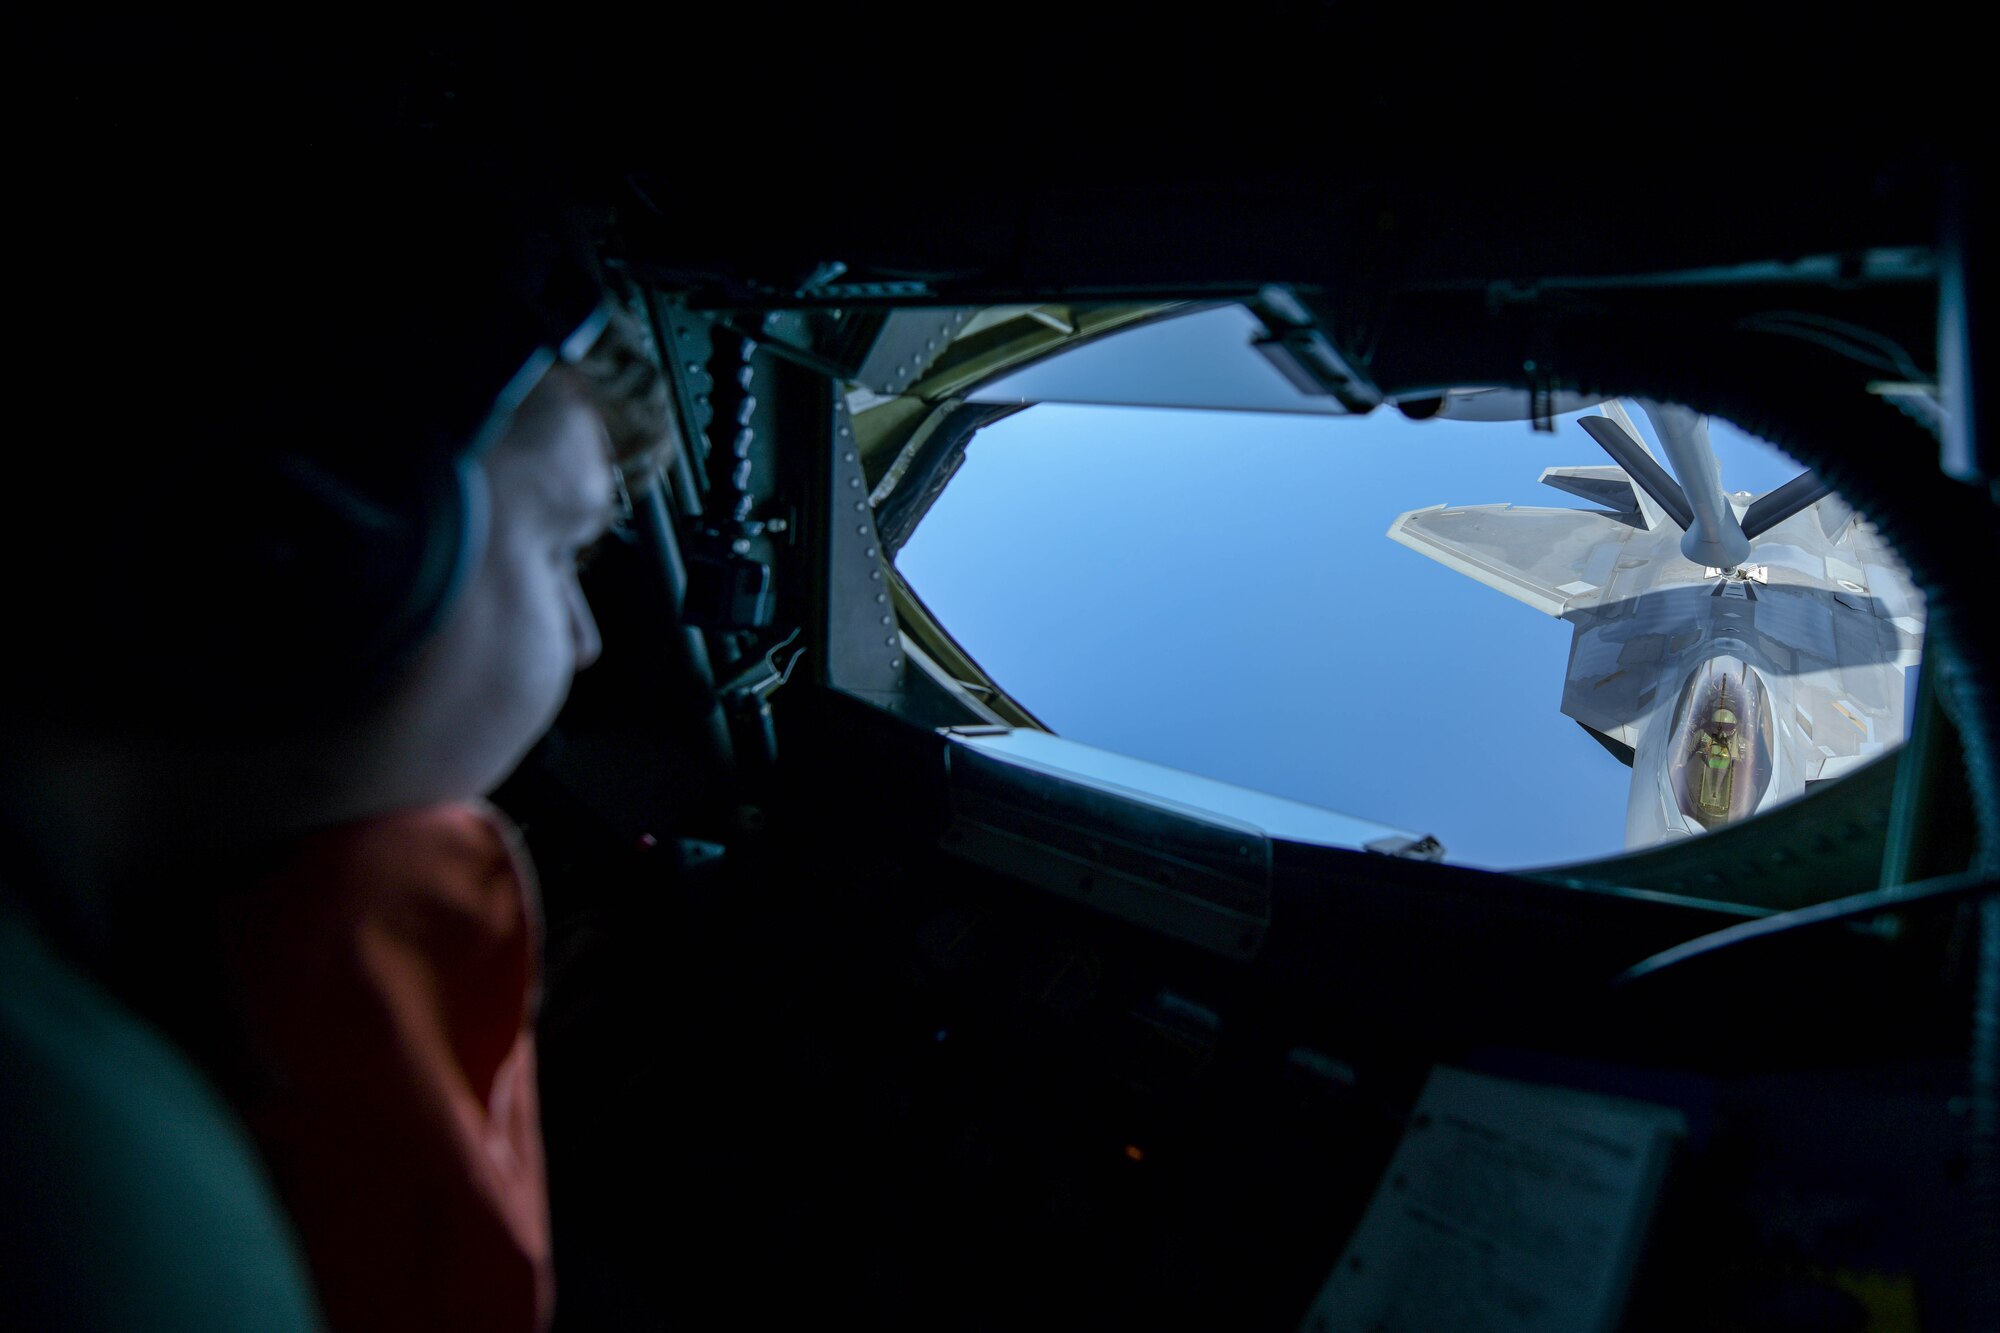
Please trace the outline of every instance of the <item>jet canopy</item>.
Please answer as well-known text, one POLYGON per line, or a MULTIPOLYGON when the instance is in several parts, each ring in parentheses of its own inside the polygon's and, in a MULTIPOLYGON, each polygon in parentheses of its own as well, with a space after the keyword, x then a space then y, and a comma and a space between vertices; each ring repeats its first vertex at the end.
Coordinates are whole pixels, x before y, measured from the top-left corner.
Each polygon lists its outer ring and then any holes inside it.
POLYGON ((1770 709, 1765 684, 1742 660, 1727 655, 1707 659, 1690 675, 1675 709, 1669 778, 1682 812, 1709 830, 1754 812, 1770 784, 1773 762, 1770 709))

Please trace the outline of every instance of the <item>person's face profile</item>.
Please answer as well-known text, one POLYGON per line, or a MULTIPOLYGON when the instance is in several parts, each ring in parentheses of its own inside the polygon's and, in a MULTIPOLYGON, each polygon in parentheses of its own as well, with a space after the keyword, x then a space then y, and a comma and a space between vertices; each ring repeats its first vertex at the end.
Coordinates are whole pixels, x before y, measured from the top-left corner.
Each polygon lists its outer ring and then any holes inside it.
POLYGON ((438 798, 480 796, 498 785, 553 722, 575 673, 595 660, 602 644, 578 579, 577 556, 604 534, 612 515, 614 483, 605 426, 597 411, 564 372, 557 371, 535 389, 478 470, 488 492, 490 522, 483 554, 438 634, 421 651, 392 703, 402 738, 427 771, 422 785, 438 798))

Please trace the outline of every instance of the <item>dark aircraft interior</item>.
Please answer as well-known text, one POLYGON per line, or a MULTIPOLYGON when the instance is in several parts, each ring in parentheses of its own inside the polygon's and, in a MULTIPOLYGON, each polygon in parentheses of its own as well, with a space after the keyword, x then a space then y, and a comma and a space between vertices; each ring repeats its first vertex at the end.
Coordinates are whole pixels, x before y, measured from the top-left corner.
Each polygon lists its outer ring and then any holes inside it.
MULTIPOLYGON (((644 325, 671 384, 685 448, 647 485, 585 577, 607 644, 550 735, 497 796, 533 847, 547 910, 541 1066, 563 1330, 811 1325, 987 1329, 1298 1328, 1376 1190, 1428 1072, 1440 1064, 1672 1105, 1688 1118, 1616 1325, 1628 1329, 1992 1328, 2000 1250, 1995 1071, 2000 1071, 2000 731, 1990 614, 1997 469, 1979 383, 1990 269, 1975 243, 1989 180, 1935 106, 1930 140, 1893 142, 1832 111, 1808 136, 1748 142, 1698 115, 1640 151, 1619 138, 1662 129, 1635 109, 1551 144, 1550 104, 1496 112, 1501 151, 1417 152, 1364 134, 1411 109, 1380 76, 1330 124, 1291 87, 1185 136, 1176 115, 1057 151, 1053 113, 997 126, 914 114, 938 71, 860 98, 826 134, 817 84, 713 73, 685 98, 625 85, 583 104, 528 96, 444 61, 394 105, 506 107, 500 122, 560 156, 612 294, 644 325), (1532 419, 1559 393, 1659 395, 1733 421, 1820 471, 1897 545, 1929 603, 1917 725, 1893 757, 1767 816, 1645 853, 1524 874, 1471 870, 1406 846, 1323 845, 1241 828, 999 756, 979 741, 1035 723, 897 580, 891 559, 995 407, 966 400, 980 382, 1110 331, 1201 302, 1241 302, 1264 326, 1263 355, 1341 412, 1433 413, 1452 386, 1522 390, 1532 419), (1883 345, 1904 349, 1923 383, 1883 368, 1883 345)), ((1096 111, 1122 104, 1097 85, 1078 93, 1096 111)))

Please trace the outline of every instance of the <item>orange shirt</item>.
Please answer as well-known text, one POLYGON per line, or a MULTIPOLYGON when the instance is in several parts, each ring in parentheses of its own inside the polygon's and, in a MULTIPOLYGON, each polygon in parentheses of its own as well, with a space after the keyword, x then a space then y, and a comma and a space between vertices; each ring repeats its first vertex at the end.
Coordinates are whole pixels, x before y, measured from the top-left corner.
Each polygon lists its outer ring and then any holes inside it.
POLYGON ((225 964, 244 1040, 238 1102, 298 1228, 330 1325, 336 1329, 469 1329, 533 1333, 548 1326, 555 1297, 531 1020, 538 977, 539 924, 532 875, 511 824, 488 806, 446 805, 383 816, 300 838, 275 871, 234 905, 222 929, 225 964))

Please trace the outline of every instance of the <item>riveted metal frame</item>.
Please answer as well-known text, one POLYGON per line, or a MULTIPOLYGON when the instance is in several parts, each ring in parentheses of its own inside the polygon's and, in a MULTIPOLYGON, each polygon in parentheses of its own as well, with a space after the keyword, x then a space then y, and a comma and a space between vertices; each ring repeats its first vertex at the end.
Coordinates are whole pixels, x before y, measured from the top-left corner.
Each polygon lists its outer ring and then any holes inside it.
POLYGON ((923 379, 929 368, 950 345, 958 330, 978 311, 976 307, 895 310, 887 317, 854 378, 862 386, 881 394, 899 394, 923 379))
POLYGON ((907 661, 890 594, 890 571, 875 524, 850 415, 837 385, 826 385, 826 487, 822 508, 826 598, 822 661, 825 684, 896 712, 903 711, 907 661))

